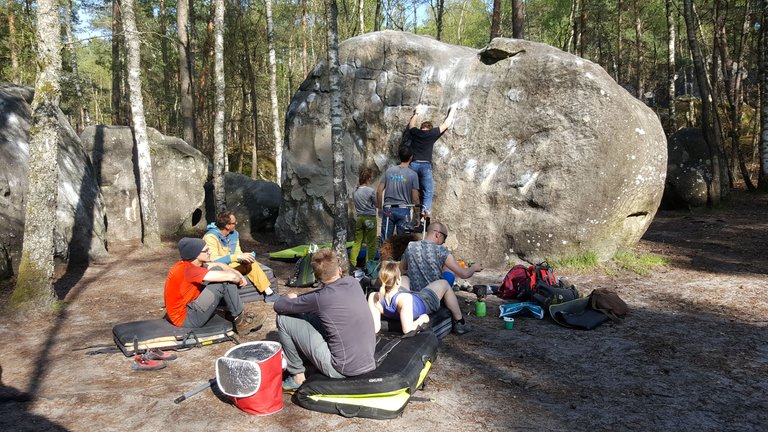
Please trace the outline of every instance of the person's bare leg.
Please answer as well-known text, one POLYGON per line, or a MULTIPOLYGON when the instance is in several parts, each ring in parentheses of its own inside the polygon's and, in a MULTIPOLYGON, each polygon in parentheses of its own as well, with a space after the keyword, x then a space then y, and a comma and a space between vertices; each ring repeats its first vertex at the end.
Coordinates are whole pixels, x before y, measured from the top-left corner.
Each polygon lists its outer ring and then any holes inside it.
POLYGON ((431 283, 425 287, 432 290, 438 297, 438 299, 442 299, 446 306, 449 310, 456 321, 461 320, 463 317, 459 304, 458 299, 446 280, 442 279, 431 283))

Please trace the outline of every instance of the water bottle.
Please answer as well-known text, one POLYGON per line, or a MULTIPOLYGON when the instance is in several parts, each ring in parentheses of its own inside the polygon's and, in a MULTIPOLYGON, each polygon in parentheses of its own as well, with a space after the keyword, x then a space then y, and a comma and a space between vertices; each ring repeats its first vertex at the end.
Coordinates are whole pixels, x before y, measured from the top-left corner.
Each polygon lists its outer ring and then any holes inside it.
POLYGON ((486 315, 486 304, 483 300, 478 300, 475 304, 475 308, 476 316, 479 317, 485 317, 486 315))

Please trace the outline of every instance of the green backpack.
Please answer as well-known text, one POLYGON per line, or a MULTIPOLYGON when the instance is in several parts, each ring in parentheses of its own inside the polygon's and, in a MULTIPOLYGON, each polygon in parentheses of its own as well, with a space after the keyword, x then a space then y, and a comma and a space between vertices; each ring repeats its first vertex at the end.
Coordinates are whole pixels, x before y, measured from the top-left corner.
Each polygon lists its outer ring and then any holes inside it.
POLYGON ((292 287, 312 287, 316 282, 311 263, 313 255, 312 253, 308 253, 296 263, 293 276, 287 281, 287 286, 292 287))

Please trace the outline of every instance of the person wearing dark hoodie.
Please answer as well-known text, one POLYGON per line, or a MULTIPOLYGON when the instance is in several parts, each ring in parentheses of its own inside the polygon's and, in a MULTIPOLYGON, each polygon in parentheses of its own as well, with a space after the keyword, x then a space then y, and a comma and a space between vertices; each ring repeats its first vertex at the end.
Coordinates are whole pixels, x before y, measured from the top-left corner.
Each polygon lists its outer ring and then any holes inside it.
POLYGON ((374 355, 376 340, 373 318, 368 308, 364 293, 358 281, 354 277, 344 275, 335 252, 330 249, 321 249, 312 256, 312 265, 315 276, 321 283, 318 289, 299 296, 292 292, 272 305, 277 315, 276 322, 279 339, 284 351, 288 375, 283 382, 283 390, 290 391, 297 389, 305 380, 305 361, 311 362, 320 373, 331 378, 341 378, 360 375, 375 369, 374 355))
POLYGON ((239 234, 236 229, 237 219, 233 212, 223 211, 217 214, 215 221, 207 226, 207 231, 203 238, 206 244, 211 249, 211 261, 228 265, 247 277, 248 279, 264 297, 265 303, 273 303, 280 297, 271 289, 269 279, 255 257, 255 253, 251 252, 246 253, 242 251, 239 240, 239 234))

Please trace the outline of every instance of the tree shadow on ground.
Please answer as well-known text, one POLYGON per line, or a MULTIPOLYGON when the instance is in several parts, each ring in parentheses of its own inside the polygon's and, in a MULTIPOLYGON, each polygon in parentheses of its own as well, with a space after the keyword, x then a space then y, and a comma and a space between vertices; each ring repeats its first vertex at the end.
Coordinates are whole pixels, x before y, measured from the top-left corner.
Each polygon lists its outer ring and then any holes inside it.
POLYGON ((666 312, 650 309, 636 309, 620 324, 609 323, 589 332, 560 327, 550 320, 517 319, 514 331, 505 331, 500 320, 498 326, 487 326, 462 337, 450 336, 440 348, 440 357, 460 374, 471 374, 478 388, 469 388, 463 398, 481 398, 488 402, 478 415, 489 429, 504 427, 508 430, 646 430, 650 424, 657 430, 760 430, 768 419, 764 395, 768 388, 768 347, 765 342, 764 324, 736 322, 727 310, 708 310, 697 302, 677 298, 675 308, 682 312, 666 312))
POLYGON ((742 192, 735 192, 720 207, 713 209, 701 209, 694 212, 678 211, 659 211, 651 225, 643 237, 643 241, 648 242, 652 252, 657 253, 669 258, 672 265, 682 268, 727 274, 744 273, 768 274, 768 224, 764 220, 764 213, 768 199, 768 195, 742 192))

